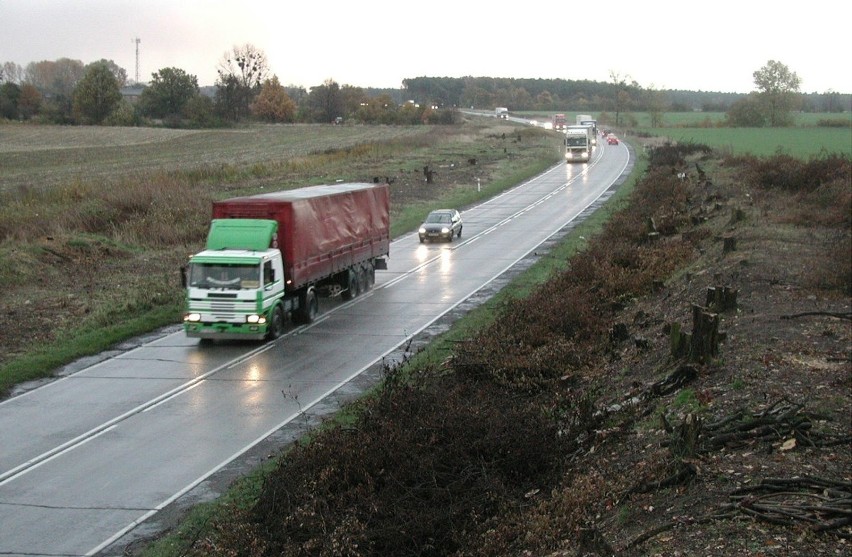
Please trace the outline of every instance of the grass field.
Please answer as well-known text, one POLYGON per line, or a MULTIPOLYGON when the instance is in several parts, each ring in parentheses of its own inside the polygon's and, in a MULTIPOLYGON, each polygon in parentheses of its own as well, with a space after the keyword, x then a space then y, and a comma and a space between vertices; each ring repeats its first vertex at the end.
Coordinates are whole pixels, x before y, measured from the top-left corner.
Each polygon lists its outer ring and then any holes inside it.
POLYGON ((805 158, 823 153, 839 153, 852 156, 852 128, 795 127, 794 128, 646 128, 638 131, 658 136, 668 137, 679 142, 689 142, 705 144, 731 154, 741 155, 748 154, 763 156, 779 153, 805 158))
POLYGON ((261 175, 266 170, 310 155, 350 148, 360 145, 428 135, 431 128, 424 126, 334 126, 318 125, 256 126, 248 128, 213 130, 177 130, 146 128, 4 125, 0 129, 0 192, 16 188, 38 188, 73 182, 97 182, 106 180, 137 179, 149 173, 204 173, 211 177, 224 169, 239 169, 244 175, 248 170, 261 175))

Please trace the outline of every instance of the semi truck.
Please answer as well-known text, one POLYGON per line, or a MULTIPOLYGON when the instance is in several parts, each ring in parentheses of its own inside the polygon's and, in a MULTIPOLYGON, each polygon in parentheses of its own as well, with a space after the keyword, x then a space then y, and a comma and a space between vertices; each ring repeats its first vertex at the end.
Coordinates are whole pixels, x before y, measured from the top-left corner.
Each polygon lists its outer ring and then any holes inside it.
POLYGON ((277 339, 286 329, 287 323, 311 323, 319 312, 319 296, 339 296, 348 300, 373 287, 376 269, 386 269, 390 243, 389 210, 389 188, 388 184, 343 183, 315 186, 215 201, 205 249, 191 257, 182 272, 186 303, 183 325, 187 336, 204 340, 227 339, 277 339))
POLYGON ((565 136, 565 158, 567 163, 576 162, 588 162, 591 156, 592 146, 590 134, 591 132, 589 126, 581 126, 573 125, 568 127, 564 130, 565 136))
POLYGON ((499 119, 508 119, 508 108, 506 107, 496 107, 495 110, 495 116, 499 119))
POLYGON ((567 123, 565 115, 560 113, 561 114, 554 114, 552 117, 552 130, 564 131, 567 123))
POLYGON ((598 135, 597 122, 591 115, 581 114, 576 116, 576 125, 586 125, 592 127, 592 144, 597 146, 597 139, 598 135))

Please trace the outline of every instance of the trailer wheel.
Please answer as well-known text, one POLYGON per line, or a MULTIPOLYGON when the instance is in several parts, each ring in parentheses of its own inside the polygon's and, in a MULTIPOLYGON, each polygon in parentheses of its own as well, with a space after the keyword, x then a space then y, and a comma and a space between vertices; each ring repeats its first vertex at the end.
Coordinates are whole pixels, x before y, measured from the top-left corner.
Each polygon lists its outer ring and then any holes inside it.
POLYGON ((371 289, 375 283, 375 267, 371 264, 367 264, 366 268, 367 290, 371 289))
POLYGON ((359 293, 365 293, 369 288, 367 272, 366 266, 362 265, 358 267, 357 274, 358 287, 359 293))
POLYGON ((342 298, 345 300, 350 300, 358 295, 358 283, 357 274, 354 269, 349 269, 346 273, 346 287, 341 294, 342 298))
POLYGON ((315 320, 318 314, 318 299, 313 288, 310 288, 300 296, 300 307, 298 312, 299 320, 302 324, 310 324, 315 320))
POLYGON ((274 340, 280 337, 283 333, 285 324, 283 312, 279 304, 274 310, 271 317, 271 320, 267 334, 267 340, 274 340))

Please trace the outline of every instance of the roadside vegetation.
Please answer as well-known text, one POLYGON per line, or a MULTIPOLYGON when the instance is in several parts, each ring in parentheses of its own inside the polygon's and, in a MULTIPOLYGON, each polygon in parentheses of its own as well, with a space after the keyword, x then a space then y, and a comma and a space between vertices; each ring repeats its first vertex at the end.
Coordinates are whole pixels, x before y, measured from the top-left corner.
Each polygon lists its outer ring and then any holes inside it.
POLYGON ((782 154, 766 157, 726 155, 699 143, 651 147, 641 180, 609 203, 601 221, 586 224, 535 266, 521 294, 510 286, 400 368, 387 369, 381 389, 351 407, 345 424, 331 425, 283 452, 216 505, 204 505, 175 534, 152 545, 144 555, 436 555, 638 555, 832 555, 849 552, 852 448, 852 373, 850 367, 852 272, 847 262, 852 245, 852 161, 847 153, 798 158, 782 154))

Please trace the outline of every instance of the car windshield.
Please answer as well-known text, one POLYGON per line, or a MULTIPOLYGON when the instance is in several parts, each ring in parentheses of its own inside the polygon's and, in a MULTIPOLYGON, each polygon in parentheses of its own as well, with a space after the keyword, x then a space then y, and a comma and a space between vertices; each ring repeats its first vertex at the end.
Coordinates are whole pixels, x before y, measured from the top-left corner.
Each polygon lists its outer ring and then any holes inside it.
POLYGON ((426 223, 451 223, 451 218, 450 214, 446 213, 431 213, 427 216, 426 223))

